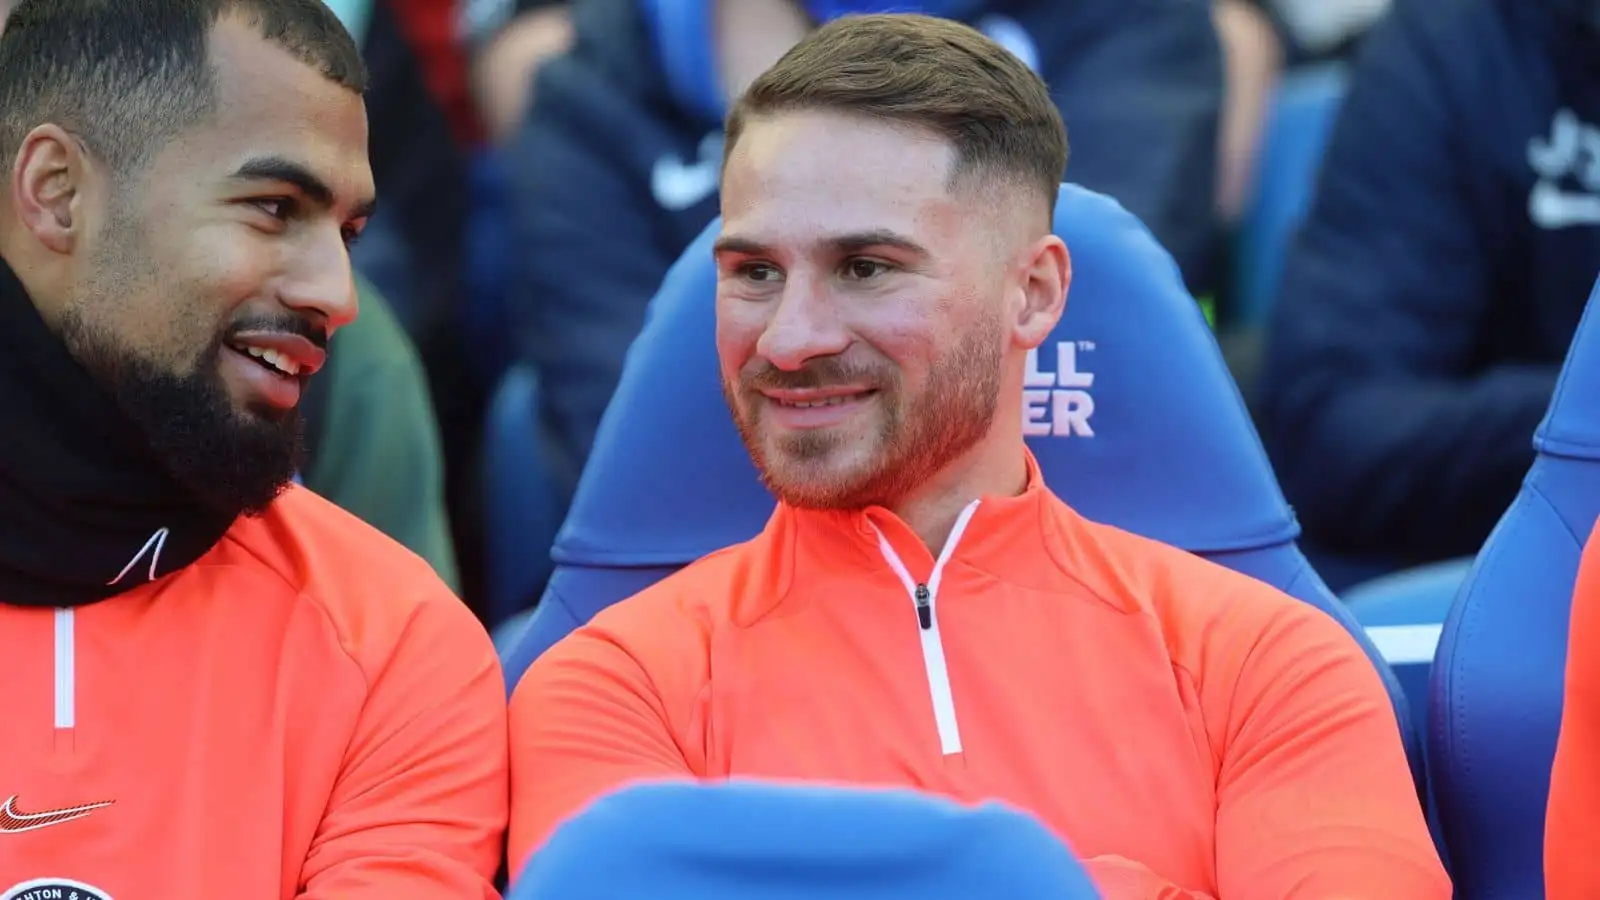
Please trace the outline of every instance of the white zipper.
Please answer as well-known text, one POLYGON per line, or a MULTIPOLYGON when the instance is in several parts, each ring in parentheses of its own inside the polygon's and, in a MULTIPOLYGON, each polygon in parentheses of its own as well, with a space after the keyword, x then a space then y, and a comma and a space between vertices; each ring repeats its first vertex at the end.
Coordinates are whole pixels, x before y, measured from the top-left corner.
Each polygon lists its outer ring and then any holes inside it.
POLYGON ((54 726, 58 729, 71 729, 75 727, 75 611, 71 608, 57 608, 55 612, 54 695, 54 726))
POLYGON ((936 609, 937 598, 944 566, 950 558, 980 501, 973 501, 959 515, 936 561, 926 584, 917 584, 886 537, 874 526, 878 534, 880 550, 886 561, 901 581, 912 601, 917 617, 922 652, 942 753, 947 756, 962 753, 962 746, 936 609))

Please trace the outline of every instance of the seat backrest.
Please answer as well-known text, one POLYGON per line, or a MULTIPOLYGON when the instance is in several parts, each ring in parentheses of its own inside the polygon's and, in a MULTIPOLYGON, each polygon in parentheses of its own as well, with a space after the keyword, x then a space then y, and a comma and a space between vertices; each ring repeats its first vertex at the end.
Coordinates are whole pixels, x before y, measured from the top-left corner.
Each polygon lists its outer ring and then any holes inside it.
POLYGON ((1003 897, 1015 900, 1090 900, 1100 897, 1083 867, 1067 847, 1030 816, 993 802, 971 807, 911 791, 734 781, 717 784, 663 782, 638 784, 608 795, 563 824, 527 863, 507 900, 635 900, 798 900, 822 896, 836 900, 929 900, 1003 897))
POLYGON ((540 383, 534 367, 520 364, 508 369, 496 389, 484 416, 481 469, 483 483, 482 510, 484 517, 484 597, 488 623, 495 628, 535 602, 553 570, 548 549, 555 539, 567 501, 555 461, 559 455, 540 419, 540 383))
MULTIPOLYGON (((1297 527, 1202 312, 1185 289, 1176 264, 1143 225, 1112 199, 1073 185, 1061 187, 1054 224, 1073 256, 1073 276, 1065 315, 1049 341, 1030 359, 1025 409, 1027 439, 1052 490, 1085 516, 1191 551, 1267 582, 1335 616, 1362 644, 1388 681, 1409 750, 1417 750, 1401 689, 1348 612, 1329 592, 1296 549, 1297 527)), ((512 679, 539 652, 594 613, 712 550, 748 539, 760 530, 774 507, 724 407, 714 346, 715 271, 709 250, 720 224, 714 221, 667 276, 636 341, 553 554, 557 568, 522 645, 505 663, 512 679)))
POLYGON ((1571 597, 1583 544, 1600 513, 1600 284, 1596 285, 1572 344, 1547 414, 1534 436, 1535 460, 1518 495, 1485 543, 1448 616, 1433 669, 1429 715, 1429 769, 1441 830, 1461 898, 1538 898, 1543 896, 1542 858, 1545 808, 1561 713, 1571 597))

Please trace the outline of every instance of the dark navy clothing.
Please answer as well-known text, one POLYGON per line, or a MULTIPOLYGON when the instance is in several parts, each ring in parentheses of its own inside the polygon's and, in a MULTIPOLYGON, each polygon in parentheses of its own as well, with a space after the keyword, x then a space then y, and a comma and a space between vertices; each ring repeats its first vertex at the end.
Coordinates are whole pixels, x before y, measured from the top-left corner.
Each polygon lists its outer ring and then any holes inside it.
POLYGON ((1354 66, 1350 92, 1333 131, 1308 220, 1291 251, 1271 331, 1260 400, 1263 432, 1285 489, 1315 545, 1341 553, 1382 555, 1399 565, 1474 553, 1515 494, 1532 459, 1531 436, 1548 405, 1557 373, 1600 265, 1600 47, 1589 0, 1399 0, 1388 18, 1369 32, 1354 66))
MULTIPOLYGON (((573 6, 577 45, 541 70, 528 120, 508 155, 516 209, 516 263, 509 303, 518 353, 540 371, 544 421, 576 463, 585 458, 649 300, 672 262, 717 214, 723 106, 710 27, 714 0, 581 0, 573 6)), ((1183 0, 926 0, 913 6, 945 5, 1002 42, 1043 74, 1065 116, 1072 150, 1066 178, 1113 196, 1140 216, 1178 258, 1192 284, 1202 280, 1211 250, 1218 111, 1221 103, 1222 63, 1207 4, 1183 0)))

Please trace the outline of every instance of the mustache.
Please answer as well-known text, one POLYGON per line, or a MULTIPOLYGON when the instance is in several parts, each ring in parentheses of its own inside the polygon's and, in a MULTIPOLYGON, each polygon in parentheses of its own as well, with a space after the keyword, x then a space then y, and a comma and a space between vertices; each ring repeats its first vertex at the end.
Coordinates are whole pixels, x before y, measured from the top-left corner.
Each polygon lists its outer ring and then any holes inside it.
POLYGON ((251 333, 267 333, 295 335, 307 340, 320 350, 326 350, 329 340, 329 335, 327 329, 301 316, 291 315, 280 316, 256 316, 236 322, 230 325, 224 337, 225 342, 235 340, 239 335, 251 333))
POLYGON ((836 357, 828 357, 810 361, 798 370, 784 370, 764 361, 746 367, 741 376, 742 387, 752 391, 818 389, 841 384, 875 386, 886 384, 892 379, 881 367, 848 363, 836 357))

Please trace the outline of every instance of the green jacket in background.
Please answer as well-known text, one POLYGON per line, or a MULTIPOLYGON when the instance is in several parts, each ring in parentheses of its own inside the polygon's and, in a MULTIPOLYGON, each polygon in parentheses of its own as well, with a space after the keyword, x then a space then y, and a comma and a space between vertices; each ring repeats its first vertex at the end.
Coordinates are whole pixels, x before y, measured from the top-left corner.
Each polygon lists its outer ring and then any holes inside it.
POLYGON ((444 498, 443 454, 440 434, 420 356, 384 299, 371 284, 357 276, 360 312, 355 322, 338 331, 330 343, 328 365, 314 379, 305 409, 310 453, 302 479, 307 487, 380 530, 427 560, 446 583, 459 592, 459 577, 444 498))

